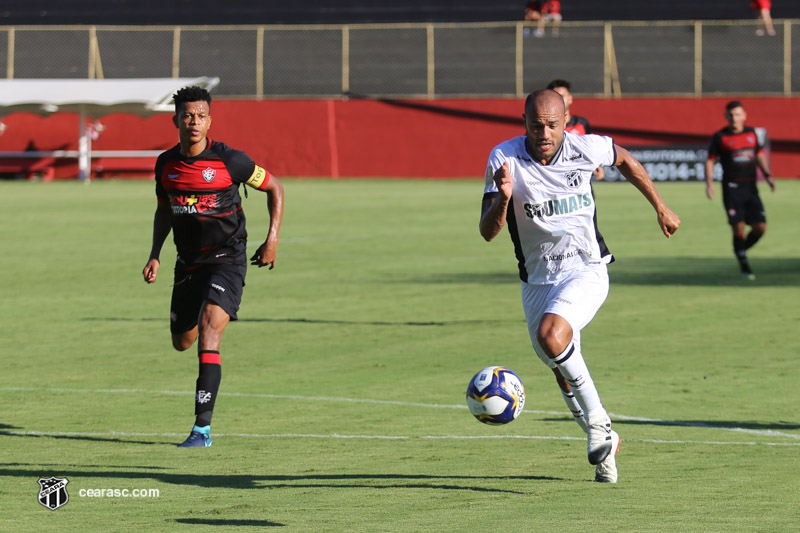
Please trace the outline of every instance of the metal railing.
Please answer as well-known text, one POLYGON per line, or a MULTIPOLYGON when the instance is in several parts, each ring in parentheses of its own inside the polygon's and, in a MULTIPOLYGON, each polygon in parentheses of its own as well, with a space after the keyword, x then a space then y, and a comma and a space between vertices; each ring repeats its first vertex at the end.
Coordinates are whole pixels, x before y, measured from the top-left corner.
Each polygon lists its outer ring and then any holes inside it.
POLYGON ((374 98, 519 97, 557 77, 571 80, 575 94, 612 97, 635 96, 800 95, 800 20, 775 20, 777 36, 756 36, 756 21, 574 22, 563 22, 557 37, 549 27, 544 37, 534 37, 524 22, 501 22, 470 24, 397 24, 284 26, 255 25, 190 27, 172 26, 30 26, 0 27, 0 72, 7 78, 80 78, 89 79, 218 76, 222 79, 214 95, 232 98, 308 98, 360 96, 374 98))

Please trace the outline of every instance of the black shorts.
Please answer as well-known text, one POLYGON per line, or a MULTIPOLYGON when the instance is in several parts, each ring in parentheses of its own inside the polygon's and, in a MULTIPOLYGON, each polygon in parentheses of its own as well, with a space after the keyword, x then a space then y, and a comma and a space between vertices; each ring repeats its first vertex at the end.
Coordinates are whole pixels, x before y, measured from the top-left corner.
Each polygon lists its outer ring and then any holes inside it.
POLYGON ((237 320, 237 312, 239 308, 245 283, 246 265, 220 264, 206 264, 189 266, 176 262, 170 314, 171 323, 170 328, 172 334, 181 334, 194 328, 198 323, 199 314, 203 303, 207 300, 219 306, 229 314, 231 320, 237 320))
POLYGON ((730 225, 734 225, 740 222, 744 222, 749 225, 766 222, 766 213, 762 202, 757 192, 736 190, 738 189, 726 187, 723 190, 723 203, 728 219, 730 225))

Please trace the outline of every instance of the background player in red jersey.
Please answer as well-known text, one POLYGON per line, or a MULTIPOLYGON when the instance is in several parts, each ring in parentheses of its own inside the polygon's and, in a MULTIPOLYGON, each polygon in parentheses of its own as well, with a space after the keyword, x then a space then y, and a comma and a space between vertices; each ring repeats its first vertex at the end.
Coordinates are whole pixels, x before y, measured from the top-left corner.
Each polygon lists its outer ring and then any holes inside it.
POLYGON ((744 124, 747 115, 740 101, 731 101, 726 106, 725 115, 729 125, 716 133, 712 138, 706 163, 706 194, 710 201, 714 196, 713 176, 715 163, 719 161, 722 167, 723 204, 733 231, 733 248, 744 278, 751 280, 755 278, 747 258, 746 251, 756 243, 766 232, 766 221, 765 210, 757 189, 757 166, 761 169, 772 191, 776 189, 764 152, 765 139, 760 139, 755 129, 744 124), (745 236, 747 225, 751 228, 750 233, 745 236))
POLYGON ((173 121, 179 133, 179 144, 158 156, 155 169, 157 207, 154 218, 152 249, 142 273, 147 284, 155 282, 160 264, 160 250, 171 230, 177 251, 171 309, 172 344, 176 350, 185 351, 198 339, 199 376, 196 383, 195 410, 196 419, 190 434, 180 447, 211 447, 210 424, 221 378, 220 347, 223 333, 229 321, 237 319, 247 266, 246 248, 247 234, 244 215, 238 190, 241 184, 266 192, 270 220, 267 238, 251 258, 251 265, 274 268, 284 204, 283 188, 279 180, 257 165, 245 153, 209 139, 211 97, 205 88, 187 87, 174 94, 175 112, 173 121))
MULTIPOLYGON (((561 79, 554 79, 548 84, 546 88, 551 89, 559 93, 562 97, 566 110, 566 122, 565 131, 572 133, 583 135, 592 133, 589 122, 585 117, 572 115, 570 110, 573 99, 571 92, 571 82, 561 79)), ((593 175, 595 179, 599 181, 604 179, 604 169, 600 167, 595 170, 593 175)))

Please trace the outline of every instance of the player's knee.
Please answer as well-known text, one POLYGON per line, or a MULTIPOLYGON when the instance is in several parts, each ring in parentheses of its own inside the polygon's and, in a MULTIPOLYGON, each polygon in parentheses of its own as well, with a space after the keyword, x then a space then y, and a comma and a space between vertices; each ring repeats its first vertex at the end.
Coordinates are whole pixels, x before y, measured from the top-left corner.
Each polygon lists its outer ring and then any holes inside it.
POLYGON ((537 340, 539 344, 544 350, 550 358, 554 358, 565 350, 571 340, 571 332, 567 332, 562 328, 552 325, 545 325, 537 330, 537 340))
POLYGON ((192 346, 196 338, 196 333, 193 335, 189 333, 182 334, 172 334, 172 344, 174 349, 178 351, 184 351, 192 346))

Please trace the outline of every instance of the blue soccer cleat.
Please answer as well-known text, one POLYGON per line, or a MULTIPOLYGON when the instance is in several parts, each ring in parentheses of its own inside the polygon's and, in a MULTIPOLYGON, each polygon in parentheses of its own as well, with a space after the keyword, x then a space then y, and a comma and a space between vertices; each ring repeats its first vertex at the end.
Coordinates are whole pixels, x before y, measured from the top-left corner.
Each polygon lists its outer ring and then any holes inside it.
POLYGON ((210 447, 212 444, 212 440, 210 434, 210 425, 201 427, 196 425, 194 425, 188 438, 177 447, 210 447))

